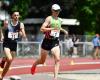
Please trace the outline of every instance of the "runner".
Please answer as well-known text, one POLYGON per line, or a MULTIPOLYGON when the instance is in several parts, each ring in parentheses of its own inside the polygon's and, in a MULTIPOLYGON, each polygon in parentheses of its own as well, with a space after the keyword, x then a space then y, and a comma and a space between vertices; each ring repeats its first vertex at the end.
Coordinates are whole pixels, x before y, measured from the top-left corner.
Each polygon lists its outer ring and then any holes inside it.
POLYGON ((36 66, 39 64, 44 64, 44 63, 49 51, 51 50, 53 57, 54 55, 55 65, 54 76, 54 80, 58 79, 57 78, 58 73, 59 69, 60 54, 59 41, 60 30, 61 31, 63 31, 67 36, 68 34, 69 33, 65 30, 61 28, 61 24, 62 22, 61 18, 58 17, 59 14, 61 10, 60 6, 58 4, 54 4, 53 6, 52 4, 51 12, 52 10, 52 15, 47 17, 45 21, 42 25, 40 30, 45 34, 45 38, 43 40, 41 47, 41 55, 39 59, 34 63, 31 69, 31 73, 34 74, 35 72, 36 66))
POLYGON ((12 62, 14 58, 14 55, 16 51, 17 45, 17 41, 19 40, 19 36, 21 36, 26 40, 27 40, 24 28, 24 24, 23 23, 19 21, 19 16, 20 18, 19 12, 15 11, 16 12, 11 13, 11 20, 5 20, 4 23, 3 28, 2 26, 0 33, 1 31, 1 41, 3 41, 3 49, 6 56, 7 57, 3 58, 3 60, 1 62, 1 66, 3 69, 2 73, 0 75, 0 80, 3 80, 3 78, 6 74, 7 73, 12 62))

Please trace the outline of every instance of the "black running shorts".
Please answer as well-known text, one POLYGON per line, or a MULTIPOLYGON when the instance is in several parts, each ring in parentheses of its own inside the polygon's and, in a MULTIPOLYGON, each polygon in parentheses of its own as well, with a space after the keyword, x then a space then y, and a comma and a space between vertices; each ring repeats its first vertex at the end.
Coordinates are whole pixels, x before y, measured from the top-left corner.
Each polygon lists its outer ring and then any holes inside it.
POLYGON ((59 45, 59 39, 58 38, 56 39, 48 39, 44 38, 42 43, 41 47, 46 50, 50 50, 54 47, 59 45))
POLYGON ((16 51, 17 47, 17 42, 15 41, 4 41, 3 44, 3 49, 6 48, 8 48, 12 51, 16 51))

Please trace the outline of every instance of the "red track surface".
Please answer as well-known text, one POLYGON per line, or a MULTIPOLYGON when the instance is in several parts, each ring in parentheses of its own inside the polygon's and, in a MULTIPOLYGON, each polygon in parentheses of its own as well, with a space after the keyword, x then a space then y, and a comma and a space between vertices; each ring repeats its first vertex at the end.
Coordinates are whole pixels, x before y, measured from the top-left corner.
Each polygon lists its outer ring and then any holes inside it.
MULTIPOLYGON (((62 60, 61 58, 60 65, 61 63, 60 70, 61 71, 66 71, 79 70, 94 69, 100 69, 100 63, 96 63, 95 65, 95 63, 89 64, 90 63, 87 64, 84 63, 90 62, 91 63, 92 62, 100 62, 100 58, 99 60, 94 60, 91 58, 63 58, 62 60), (85 64, 73 64, 75 63, 83 63, 85 64)), ((19 67, 17 68, 12 68, 12 69, 8 71, 7 76, 14 75, 26 74, 30 74, 30 69, 35 60, 36 59, 29 59, 17 58, 19 59, 15 59, 13 62, 11 67, 19 67), (28 66, 26 67, 21 67, 23 66, 28 66)), ((54 68, 54 64, 53 66, 54 62, 54 60, 50 58, 51 59, 47 59, 46 62, 46 66, 38 66, 36 70, 37 73, 42 72, 53 72, 54 68)))

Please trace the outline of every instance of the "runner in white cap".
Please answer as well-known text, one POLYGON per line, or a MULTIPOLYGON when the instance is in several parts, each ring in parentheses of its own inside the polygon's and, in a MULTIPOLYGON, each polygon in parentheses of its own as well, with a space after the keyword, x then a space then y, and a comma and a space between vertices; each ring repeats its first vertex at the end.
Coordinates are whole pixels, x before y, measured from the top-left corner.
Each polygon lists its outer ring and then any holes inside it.
POLYGON ((55 66, 54 71, 54 80, 57 80, 57 76, 59 71, 59 67, 60 63, 59 65, 60 61, 60 52, 59 41, 60 31, 63 31, 67 36, 68 34, 69 33, 65 30, 61 28, 61 24, 62 22, 61 18, 58 17, 59 14, 61 10, 60 6, 58 4, 54 4, 54 6, 53 4, 51 8, 52 12, 52 15, 47 17, 45 21, 42 25, 40 30, 45 34, 45 36, 41 45, 41 53, 40 57, 33 65, 31 69, 31 73, 34 74, 35 72, 36 66, 39 64, 44 64, 44 63, 49 52, 50 51, 51 51, 53 56, 54 56, 55 63, 54 66, 55 66))
POLYGON ((60 6, 58 4, 54 4, 53 6, 52 4, 52 10, 61 10, 60 6))

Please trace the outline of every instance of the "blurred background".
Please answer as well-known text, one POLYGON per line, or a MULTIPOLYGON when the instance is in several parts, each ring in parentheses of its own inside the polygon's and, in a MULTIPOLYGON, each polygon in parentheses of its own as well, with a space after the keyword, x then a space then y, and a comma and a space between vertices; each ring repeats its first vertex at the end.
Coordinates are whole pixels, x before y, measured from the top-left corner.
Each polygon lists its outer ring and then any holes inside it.
MULTIPOLYGON (((1 23, 6 19, 10 19, 10 17, 9 13, 12 11, 17 10, 19 11, 21 16, 20 19, 25 25, 25 28, 27 36, 29 41, 25 43, 28 43, 24 45, 25 42, 19 42, 18 45, 17 55, 19 55, 19 53, 22 55, 27 55, 27 53, 30 53, 30 55, 36 55, 40 53, 40 45, 43 38, 43 33, 40 32, 40 28, 42 23, 43 23, 45 18, 49 15, 51 14, 51 8, 52 4, 56 3, 60 5, 62 10, 60 13, 59 18, 60 16, 63 20, 62 27, 68 31, 69 32, 69 36, 64 36, 64 33, 61 33, 60 39, 61 49, 61 54, 65 56, 65 55, 68 56, 68 53, 69 45, 66 45, 69 39, 73 37, 72 35, 76 35, 77 36, 79 40, 78 47, 78 53, 77 51, 78 56, 82 56, 91 55, 93 47, 93 45, 91 42, 93 37, 96 33, 100 33, 100 0, 44 0, 36 0, 38 1, 32 0, 0 0, 0 26, 1 28, 3 24, 1 23)), ((2 52, 2 41, 0 50, 1 48, 1 54, 2 52)))

